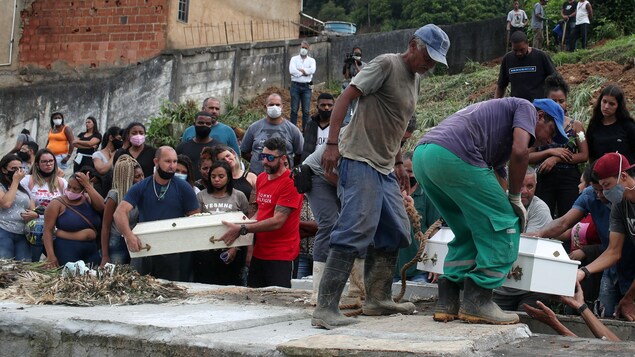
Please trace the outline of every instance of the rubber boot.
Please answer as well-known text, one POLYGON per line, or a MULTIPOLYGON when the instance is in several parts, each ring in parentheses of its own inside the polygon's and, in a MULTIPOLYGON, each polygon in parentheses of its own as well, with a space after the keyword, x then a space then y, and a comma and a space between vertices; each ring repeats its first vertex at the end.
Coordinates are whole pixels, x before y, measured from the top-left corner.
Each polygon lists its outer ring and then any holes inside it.
POLYGON ((363 299, 365 290, 364 287, 364 259, 356 258, 353 267, 350 277, 349 282, 349 287, 347 296, 351 298, 362 297, 363 299))
POLYGON ((513 313, 507 313, 500 309, 498 305, 493 302, 492 297, 492 289, 487 289, 479 286, 469 278, 465 278, 464 283, 464 295, 459 314, 460 319, 470 323, 480 323, 500 325, 514 324, 519 322, 519 318, 517 314, 513 313))
POLYGON ((397 314, 412 314, 415 309, 415 305, 409 302, 403 303, 394 303, 392 296, 392 290, 393 278, 397 262, 397 252, 390 253, 378 251, 371 247, 369 247, 365 263, 364 279, 366 294, 366 298, 363 305, 363 314, 373 316, 397 314))
POLYGON ((340 299, 348 278, 352 269, 355 258, 355 253, 347 251, 341 250, 335 247, 331 247, 320 284, 317 305, 313 313, 313 317, 311 321, 312 325, 328 329, 332 329, 338 327, 352 324, 357 322, 355 319, 347 317, 341 314, 339 308, 340 299))
POLYGON ((438 281, 438 300, 433 317, 434 321, 443 322, 447 322, 455 320, 458 316, 460 305, 460 286, 456 283, 449 280, 441 276, 438 281))
POLYGON ((320 262, 314 261, 313 264, 312 276, 313 288, 312 294, 310 300, 310 304, 314 306, 316 305, 319 290, 319 286, 322 278, 324 269, 326 264, 325 262, 320 262))

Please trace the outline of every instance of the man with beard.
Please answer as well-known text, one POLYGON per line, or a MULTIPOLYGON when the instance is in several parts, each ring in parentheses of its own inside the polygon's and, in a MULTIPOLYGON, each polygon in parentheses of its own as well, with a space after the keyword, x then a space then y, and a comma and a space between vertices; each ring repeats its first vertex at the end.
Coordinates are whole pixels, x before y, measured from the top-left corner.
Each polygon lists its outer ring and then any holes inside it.
MULTIPOLYGON (((173 179, 177 164, 177 155, 174 149, 165 145, 156 150, 154 161, 155 167, 155 173, 131 187, 115 211, 113 217, 119 231, 125 240, 130 252, 138 252, 142 246, 141 242, 137 236, 133 234, 129 222, 129 213, 135 206, 139 210, 139 222, 144 222, 168 219, 189 216, 200 212, 199 204, 192 188, 185 180, 173 179)), ((133 259, 131 264, 142 274, 149 274, 155 277, 175 281, 188 281, 191 270, 190 254, 172 254, 133 259)))
POLYGON ((265 141, 262 151, 259 155, 259 159, 263 164, 265 171, 258 176, 256 184, 256 199, 258 206, 255 223, 239 225, 227 222, 223 222, 229 229, 221 238, 227 245, 231 245, 240 235, 255 233, 255 242, 250 265, 247 286, 252 287, 280 286, 290 288, 293 268, 293 262, 298 256, 299 252, 300 236, 299 226, 303 196, 297 192, 290 177, 289 162, 286 149, 286 142, 283 138, 274 137, 265 141))
POLYGON ((317 103, 318 114, 312 116, 310 121, 306 125, 303 136, 304 136, 304 142, 302 158, 306 159, 311 154, 319 147, 325 144, 328 137, 330 120, 332 109, 334 105, 334 97, 328 93, 322 93, 318 96, 317 103))
MULTIPOLYGON (((196 114, 195 125, 195 137, 178 145, 176 149, 177 154, 183 154, 191 159, 193 167, 199 167, 200 154, 205 147, 212 147, 221 143, 209 136, 214 122, 213 115, 206 112, 199 112, 196 114)), ((194 172, 196 180, 201 179, 200 172, 195 170, 194 172)))
MULTIPOLYGON (((217 98, 209 97, 203 100, 202 111, 210 114, 212 119, 212 125, 209 133, 209 137, 234 149, 240 155, 240 151, 238 141, 234 130, 229 126, 218 121, 218 118, 220 114, 220 102, 217 98)), ((196 136, 195 125, 193 125, 186 128, 182 136, 182 144, 192 139, 196 136)))

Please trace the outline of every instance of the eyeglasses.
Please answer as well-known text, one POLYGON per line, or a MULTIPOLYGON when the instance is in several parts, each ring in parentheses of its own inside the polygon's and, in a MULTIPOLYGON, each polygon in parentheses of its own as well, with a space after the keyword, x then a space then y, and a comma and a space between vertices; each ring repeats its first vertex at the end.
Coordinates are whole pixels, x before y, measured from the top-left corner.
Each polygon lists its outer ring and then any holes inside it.
POLYGON ((261 161, 265 159, 269 162, 273 162, 276 158, 279 158, 283 156, 284 155, 275 156, 277 155, 261 153, 258 156, 259 161, 261 161))
POLYGON ((41 159, 40 164, 47 165, 53 165, 55 161, 56 160, 42 160, 41 159))

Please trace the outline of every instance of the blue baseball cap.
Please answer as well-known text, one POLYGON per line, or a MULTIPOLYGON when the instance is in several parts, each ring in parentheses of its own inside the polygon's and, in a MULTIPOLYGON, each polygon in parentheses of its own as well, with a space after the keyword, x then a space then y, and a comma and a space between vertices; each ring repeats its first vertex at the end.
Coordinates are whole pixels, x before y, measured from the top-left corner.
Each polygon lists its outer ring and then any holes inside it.
POLYGON ((423 41, 426 45, 429 56, 435 61, 443 64, 447 66, 446 56, 450 46, 450 42, 446 33, 439 27, 433 24, 428 24, 418 29, 414 35, 423 41))
POLYGON ((564 112, 560 105, 551 99, 535 99, 533 102, 534 107, 538 109, 543 111, 553 118, 555 122, 557 130, 556 134, 553 139, 557 143, 562 145, 567 143, 569 139, 564 129, 564 112))

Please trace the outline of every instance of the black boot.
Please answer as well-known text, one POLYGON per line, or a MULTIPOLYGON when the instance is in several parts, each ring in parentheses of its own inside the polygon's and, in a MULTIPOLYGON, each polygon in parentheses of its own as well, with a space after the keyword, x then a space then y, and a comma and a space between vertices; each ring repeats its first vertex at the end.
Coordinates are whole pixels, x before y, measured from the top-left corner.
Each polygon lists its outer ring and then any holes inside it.
POLYGON ((454 321, 458 316, 460 305, 460 286, 456 283, 449 280, 447 278, 441 277, 438 281, 438 300, 433 317, 434 321, 443 322, 454 321))
POLYGON ((498 305, 493 302, 492 297, 492 289, 486 289, 478 285, 469 278, 465 278, 464 285, 464 295, 459 314, 460 319, 470 323, 481 323, 503 325, 518 323, 519 319, 518 315, 514 313, 507 313, 500 309, 498 305))
POLYGON ((342 293, 352 269, 356 254, 352 252, 341 250, 336 247, 331 247, 326 263, 320 284, 317 305, 314 311, 311 325, 330 329, 356 323, 355 319, 347 317, 341 314, 339 308, 339 304, 342 293))
POLYGON ((412 314, 416 308, 411 302, 401 303, 395 303, 392 297, 392 283, 397 261, 397 252, 389 253, 375 250, 372 246, 368 250, 365 263, 364 279, 366 294, 366 298, 363 305, 363 314, 372 316, 389 315, 398 313, 405 314, 412 314))

